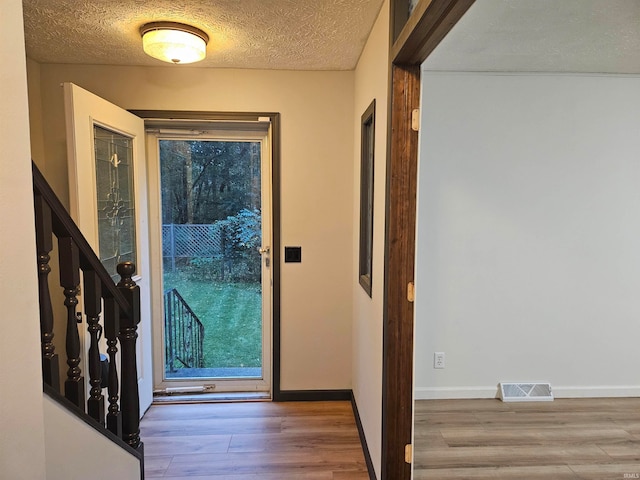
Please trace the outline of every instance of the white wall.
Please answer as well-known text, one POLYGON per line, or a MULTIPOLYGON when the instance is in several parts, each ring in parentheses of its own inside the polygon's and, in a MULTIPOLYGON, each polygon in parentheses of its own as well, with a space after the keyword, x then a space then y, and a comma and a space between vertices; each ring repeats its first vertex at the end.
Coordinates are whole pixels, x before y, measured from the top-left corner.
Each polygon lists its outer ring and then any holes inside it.
POLYGON ((22 2, 18 0, 3 0, 0 18, 0 88, 3 94, 0 110, 0 215, 3 223, 0 233, 2 252, 0 256, 0 323, 2 327, 0 338, 0 377, 3 383, 0 392, 0 474, 3 478, 33 480, 45 478, 44 434, 40 356, 37 275, 30 159, 27 86, 22 18, 22 2))
POLYGON ((383 308, 386 157, 388 83, 389 1, 385 1, 355 71, 354 151, 353 156, 354 173, 353 178, 353 271, 350 277, 354 295, 353 316, 353 390, 372 460, 379 479, 381 466, 382 384, 382 330, 383 308), (360 181, 360 150, 361 116, 374 98, 376 102, 375 131, 374 212, 374 224, 372 298, 368 296, 359 284, 358 276, 360 181))
POLYGON ((640 248, 640 78, 607 76, 449 74, 425 73, 423 77, 423 114, 419 182, 416 325, 416 397, 493 397, 499 381, 550 381, 557 396, 593 396, 640 395, 638 339, 640 335, 640 248), (446 352, 446 369, 433 370, 433 351, 446 352))
POLYGON ((62 88, 59 83, 70 81, 126 109, 150 109, 220 111, 257 111, 280 112, 282 121, 281 232, 282 245, 302 245, 302 264, 282 264, 281 341, 281 388, 285 390, 308 389, 347 389, 351 387, 352 242, 353 168, 353 72, 305 72, 214 69, 186 67, 126 67, 43 64, 39 66, 46 176, 65 203, 68 195, 62 88))
POLYGON ((96 480, 132 480, 140 478, 140 463, 138 459, 104 436, 88 426, 82 421, 45 395, 44 400, 46 452, 47 452, 46 473, 47 480, 89 479, 96 480), (78 461, 80 451, 82 460, 78 461))

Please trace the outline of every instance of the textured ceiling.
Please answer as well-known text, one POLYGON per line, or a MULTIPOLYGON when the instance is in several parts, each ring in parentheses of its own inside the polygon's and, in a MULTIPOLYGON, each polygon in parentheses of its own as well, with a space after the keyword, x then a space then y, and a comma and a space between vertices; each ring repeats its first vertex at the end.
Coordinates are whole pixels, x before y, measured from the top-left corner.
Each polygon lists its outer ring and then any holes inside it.
POLYGON ((621 73, 640 74, 640 0, 477 0, 465 15, 427 60, 424 65, 425 70, 455 71, 556 72, 596 73, 621 73))
POLYGON ((206 60, 193 66, 206 67, 311 70, 348 70, 354 68, 381 6, 383 0, 155 0, 151 1, 131 0, 23 0, 27 56, 41 63, 97 64, 162 66, 167 64, 144 55, 138 28, 147 22, 169 20, 193 25, 205 31, 210 37, 206 60))

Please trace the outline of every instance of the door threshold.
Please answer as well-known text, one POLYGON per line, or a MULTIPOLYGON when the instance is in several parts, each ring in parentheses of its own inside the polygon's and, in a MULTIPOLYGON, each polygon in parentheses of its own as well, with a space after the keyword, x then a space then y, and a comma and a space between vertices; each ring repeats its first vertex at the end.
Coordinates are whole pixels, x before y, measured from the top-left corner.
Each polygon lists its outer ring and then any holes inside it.
POLYGON ((265 401, 271 401, 271 395, 267 392, 217 392, 215 393, 200 393, 178 394, 154 394, 153 401, 153 405, 162 404, 200 403, 246 402, 265 401))

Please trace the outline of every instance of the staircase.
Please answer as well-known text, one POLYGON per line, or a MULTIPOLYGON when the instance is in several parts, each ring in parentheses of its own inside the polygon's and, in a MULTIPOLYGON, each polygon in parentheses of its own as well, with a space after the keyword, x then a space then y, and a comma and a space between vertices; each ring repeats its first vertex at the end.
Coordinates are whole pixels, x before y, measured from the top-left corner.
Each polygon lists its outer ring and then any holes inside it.
POLYGON ((143 477, 143 445, 140 439, 139 422, 140 415, 136 355, 137 328, 140 321, 140 292, 132 277, 135 273, 135 265, 129 262, 120 263, 117 268, 120 280, 116 285, 37 167, 32 162, 40 312, 43 382, 44 393, 140 460, 141 477, 143 477), (63 292, 66 319, 55 319, 50 288, 50 255, 54 248, 56 238, 59 261, 59 284, 63 292), (54 324, 62 320, 66 327, 64 358, 68 367, 65 380, 61 382, 59 370, 60 357, 54 346, 54 324), (103 334, 105 338, 108 361, 107 373, 103 374, 98 341, 103 334), (87 351, 81 352, 81 335, 89 338, 87 351), (77 312, 81 290, 83 313, 77 312), (83 374, 81 366, 86 359, 89 371, 83 374), (87 398, 85 380, 86 373, 90 389, 87 398), (107 400, 102 387, 106 382, 107 400))

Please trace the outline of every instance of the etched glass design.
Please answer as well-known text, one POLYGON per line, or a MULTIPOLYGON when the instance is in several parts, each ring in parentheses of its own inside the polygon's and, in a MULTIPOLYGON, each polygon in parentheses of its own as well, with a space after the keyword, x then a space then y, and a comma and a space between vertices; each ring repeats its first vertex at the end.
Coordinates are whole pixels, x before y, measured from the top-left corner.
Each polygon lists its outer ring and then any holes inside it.
POLYGON ((136 262, 135 198, 134 194, 133 145, 132 139, 122 134, 111 131, 94 124, 95 165, 96 169, 97 211, 99 244, 99 258, 115 282, 119 280, 116 269, 118 263, 126 261, 136 262))

